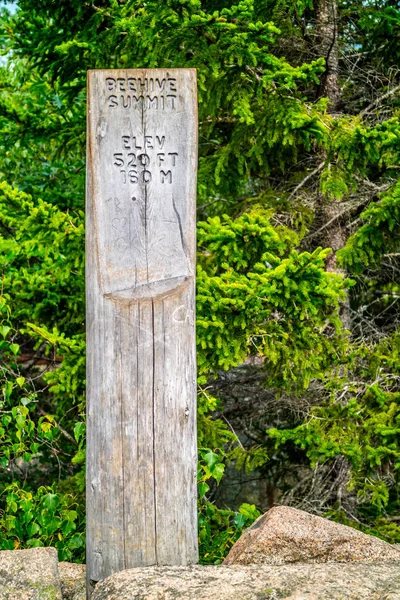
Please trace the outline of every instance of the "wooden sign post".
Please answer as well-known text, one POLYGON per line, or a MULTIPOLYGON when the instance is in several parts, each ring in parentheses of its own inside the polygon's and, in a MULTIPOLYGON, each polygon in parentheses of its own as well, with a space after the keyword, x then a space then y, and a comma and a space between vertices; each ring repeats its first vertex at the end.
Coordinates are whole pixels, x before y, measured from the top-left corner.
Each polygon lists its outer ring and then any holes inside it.
POLYGON ((196 419, 195 301, 195 208, 197 153, 197 120, 196 73, 193 69, 158 70, 101 70, 88 72, 87 233, 86 264, 87 314, 87 562, 88 580, 97 581, 117 571, 133 567, 153 565, 183 565, 198 562, 197 538, 196 475, 197 468, 196 419))

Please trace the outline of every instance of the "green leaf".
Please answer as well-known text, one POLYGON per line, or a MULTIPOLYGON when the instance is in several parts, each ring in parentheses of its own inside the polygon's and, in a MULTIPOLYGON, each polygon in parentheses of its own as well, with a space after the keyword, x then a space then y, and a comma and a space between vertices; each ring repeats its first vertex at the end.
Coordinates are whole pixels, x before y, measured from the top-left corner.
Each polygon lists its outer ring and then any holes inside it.
POLYGON ((79 422, 75 424, 74 429, 74 436, 76 441, 79 442, 80 438, 81 438, 85 431, 85 423, 83 422, 79 422))
POLYGON ((80 534, 74 534, 68 542, 68 547, 71 549, 77 549, 83 547, 84 543, 84 539, 82 535, 80 534))
POLYGON ((9 415, 3 415, 2 420, 3 425, 6 427, 11 423, 12 419, 13 418, 9 415))
POLYGON ((62 522, 61 529, 61 530, 65 537, 66 536, 76 530, 76 526, 74 522, 69 520, 62 522))
POLYGON ((237 514, 234 519, 234 523, 235 525, 238 529, 242 529, 246 523, 247 519, 245 515, 241 514, 237 514))
POLYGON ((208 484, 204 482, 200 482, 198 485, 199 495, 200 498, 204 498, 204 497, 209 490, 210 488, 208 484))
POLYGON ((0 332, 4 339, 6 337, 11 330, 11 328, 7 326, 4 325, 0 327, 0 332))
POLYGON ((211 472, 215 466, 219 461, 219 459, 218 455, 210 450, 207 451, 202 453, 202 456, 206 464, 210 470, 211 472))
POLYGON ((225 470, 225 465, 221 463, 217 463, 212 469, 209 470, 211 471, 212 475, 216 480, 218 483, 220 482, 225 470))
POLYGON ((5 550, 14 550, 14 540, 12 539, 7 539, 0 542, 0 547, 5 550))
POLYGON ((55 510, 59 502, 59 498, 56 494, 48 493, 43 498, 42 502, 43 506, 47 508, 51 511, 55 510))
POLYGON ((256 507, 255 505, 251 505, 246 503, 243 503, 239 508, 239 513, 244 515, 247 519, 249 519, 253 521, 259 517, 261 513, 260 512, 256 507))
POLYGON ((29 548, 44 547, 44 544, 42 540, 35 538, 31 539, 28 539, 26 543, 27 547, 29 548))
POLYGON ((79 449, 72 459, 71 462, 74 464, 81 464, 85 462, 86 454, 85 449, 79 449))
POLYGON ((40 532, 40 528, 38 524, 34 522, 28 525, 27 530, 28 534, 31 538, 40 532))
POLYGON ((15 419, 16 423, 18 428, 21 429, 23 428, 26 422, 26 417, 22 415, 17 415, 15 419))

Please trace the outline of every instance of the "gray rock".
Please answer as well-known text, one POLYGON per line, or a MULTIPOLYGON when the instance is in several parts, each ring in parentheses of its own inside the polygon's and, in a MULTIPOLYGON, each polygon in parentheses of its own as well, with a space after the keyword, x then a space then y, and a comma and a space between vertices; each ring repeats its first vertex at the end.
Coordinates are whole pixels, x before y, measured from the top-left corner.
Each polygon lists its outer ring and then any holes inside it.
POLYGON ((26 550, 0 551, 0 600, 62 600, 58 568, 58 560, 56 548, 34 548, 26 550))
POLYGON ((400 550, 392 545, 385 542, 373 536, 365 534, 354 529, 308 513, 303 511, 285 506, 279 506, 273 508, 257 519, 251 527, 245 531, 232 548, 224 562, 225 565, 241 564, 246 565, 254 564, 263 565, 281 565, 291 563, 362 562, 368 563, 400 561, 400 550))
POLYGON ((113 575, 97 584, 91 600, 260 600, 400 600, 400 564, 362 565, 331 563, 326 565, 316 564, 273 566, 231 566, 153 567, 130 569, 113 575))
POLYGON ((86 600, 86 569, 85 565, 65 562, 62 562, 58 564, 62 595, 63 600, 86 600))

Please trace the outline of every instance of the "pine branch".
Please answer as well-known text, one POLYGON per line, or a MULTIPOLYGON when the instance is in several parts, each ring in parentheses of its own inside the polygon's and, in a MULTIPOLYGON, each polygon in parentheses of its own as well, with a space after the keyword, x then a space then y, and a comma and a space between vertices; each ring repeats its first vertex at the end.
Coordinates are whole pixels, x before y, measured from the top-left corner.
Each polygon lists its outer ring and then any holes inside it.
POLYGON ((400 85, 398 85, 387 92, 378 98, 374 101, 368 106, 359 113, 359 115, 362 119, 366 114, 368 114, 370 110, 381 103, 381 102, 397 92, 398 91, 400 91, 400 85))
POLYGON ((326 161, 322 161, 315 169, 304 178, 300 184, 299 183, 290 195, 289 194, 288 201, 289 201, 293 198, 300 189, 315 175, 319 173, 322 169, 326 161))

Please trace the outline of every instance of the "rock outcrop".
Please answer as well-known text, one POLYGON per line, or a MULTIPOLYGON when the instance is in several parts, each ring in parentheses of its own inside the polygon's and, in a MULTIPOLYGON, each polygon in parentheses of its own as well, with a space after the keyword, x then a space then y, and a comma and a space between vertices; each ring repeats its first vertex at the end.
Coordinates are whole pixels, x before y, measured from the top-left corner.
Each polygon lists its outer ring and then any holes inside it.
POLYGON ((53 548, 34 548, 25 550, 4 551, 0 552, 0 600, 62 600, 58 566, 57 550, 53 548))
POLYGON ((58 564, 61 585, 61 591, 63 600, 86 600, 86 569, 85 565, 65 562, 62 562, 58 564))
MULTIPOLYGON (((97 583, 90 600, 254 600, 400 600, 400 549, 377 538, 302 511, 287 507, 275 507, 256 521, 233 546, 224 564, 219 566, 159 567, 136 568, 119 572, 97 583)), ((0 551, 0 600, 86 600, 85 566, 69 563, 58 563, 56 548, 35 548, 30 550, 0 551)))
POLYGON ((98 583, 90 600, 281 600, 400 600, 400 562, 395 565, 356 565, 352 564, 300 565, 286 565, 279 567, 252 566, 152 567, 122 571, 98 583))
POLYGON ((257 519, 251 527, 247 529, 234 545, 224 562, 225 565, 249 565, 253 564, 262 565, 281 565, 291 563, 318 563, 335 562, 358 563, 376 563, 400 561, 400 550, 376 537, 362 533, 354 529, 308 513, 300 510, 284 506, 279 506, 273 508, 257 519))
POLYGON ((76 564, 64 562, 58 563, 58 554, 56 548, 35 548, 23 550, 5 551, 0 551, 0 600, 86 600, 86 570, 85 565, 76 564))

